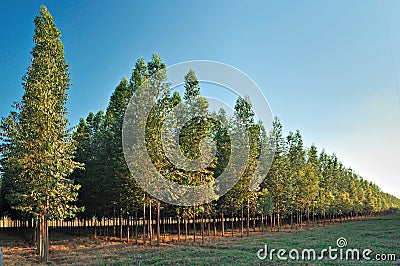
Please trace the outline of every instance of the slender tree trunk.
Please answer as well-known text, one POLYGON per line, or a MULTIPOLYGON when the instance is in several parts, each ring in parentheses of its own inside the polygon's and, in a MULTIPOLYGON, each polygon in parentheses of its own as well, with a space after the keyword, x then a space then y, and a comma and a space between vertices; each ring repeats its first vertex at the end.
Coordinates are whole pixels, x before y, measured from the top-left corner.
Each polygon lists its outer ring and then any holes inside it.
POLYGON ((188 234, 188 223, 187 218, 184 219, 185 231, 185 242, 187 242, 188 234))
POLYGON ((180 221, 180 216, 179 214, 177 218, 177 222, 178 236, 178 242, 180 242, 181 229, 180 226, 181 228, 180 221))
POLYGON ((302 215, 301 210, 298 210, 297 213, 298 218, 297 219, 298 223, 297 221, 298 227, 299 228, 303 227, 302 226, 302 215))
POLYGON ((137 246, 138 242, 138 217, 137 210, 135 207, 135 230, 134 228, 135 232, 135 243, 137 246))
POLYGON ((150 198, 149 207, 149 236, 150 246, 152 246, 153 235, 152 220, 152 203, 150 198))
POLYGON ((290 214, 290 226, 292 230, 293 228, 293 211, 291 211, 290 214))
POLYGON ((167 220, 165 216, 165 210, 162 214, 161 221, 162 221, 163 231, 163 238, 165 242, 166 239, 166 232, 167 234, 166 230, 167 220))
POLYGON ((202 240, 202 244, 203 246, 205 241, 204 236, 204 211, 202 211, 201 216, 201 232, 202 240))
POLYGON ((314 228, 315 224, 316 220, 314 210, 312 213, 313 226, 314 228))
POLYGON ((270 215, 270 221, 271 233, 273 229, 273 220, 274 222, 273 216, 274 216, 272 212, 270 215))
POLYGON ((46 219, 44 219, 44 235, 43 240, 44 238, 44 260, 46 263, 49 262, 49 239, 48 224, 48 220, 46 219))
POLYGON ((250 221, 250 204, 248 199, 247 201, 247 223, 246 228, 247 226, 246 231, 247 237, 249 237, 250 221))
POLYGON ((210 217, 207 217, 207 236, 210 237, 211 233, 211 221, 210 217))
POLYGON ((157 246, 161 245, 160 244, 160 203, 158 200, 157 205, 157 246))
POLYGON ((44 215, 41 215, 39 219, 39 223, 38 230, 39 230, 38 235, 38 253, 42 261, 44 258, 44 251, 45 247, 44 245, 45 239, 44 241, 45 236, 44 232, 45 228, 44 221, 45 220, 44 215))
POLYGON ((261 214, 261 223, 262 229, 261 227, 262 231, 262 235, 264 235, 264 228, 265 230, 264 225, 264 216, 265 215, 261 214))
POLYGON ((143 204, 143 243, 145 246, 146 242, 146 201, 144 201, 143 204))
POLYGON ((120 240, 122 243, 123 239, 123 230, 122 215, 122 207, 119 212, 119 234, 120 240))
POLYGON ((194 212, 193 217, 193 229, 194 243, 196 242, 196 232, 197 234, 196 229, 196 215, 194 212))
POLYGON ((114 208, 113 212, 114 216, 113 214, 113 236, 115 239, 116 235, 116 212, 114 208))
POLYGON ((106 233, 107 239, 109 237, 109 233, 110 221, 110 216, 108 213, 107 218, 106 229, 106 233))
POLYGON ((234 213, 232 210, 231 225, 231 236, 234 237, 234 213))
POLYGON ((299 214, 300 224, 300 228, 302 228, 303 220, 303 213, 301 209, 300 212, 300 216, 299 214))
POLYGON ((126 226, 127 228, 127 240, 128 244, 130 240, 130 224, 131 226, 130 220, 130 216, 128 211, 127 216, 126 226))
POLYGON ((241 225, 240 232, 240 236, 243 237, 244 225, 244 206, 242 203, 241 210, 241 225))
POLYGON ((217 232, 216 223, 216 219, 214 214, 213 219, 213 225, 214 237, 216 237, 217 232))
MULTIPOLYGON (((38 225, 39 225, 37 217, 36 216, 33 220, 34 225, 33 236, 33 240, 34 246, 37 250, 37 254, 39 254, 39 250, 38 248, 39 244, 38 237, 38 225)), ((4 228, 4 217, 3 219, 3 230, 4 228)))
POLYGON ((224 237, 225 233, 224 222, 225 224, 224 217, 224 213, 222 210, 221 215, 221 225, 222 233, 222 237, 224 237))
POLYGON ((280 232, 280 213, 278 210, 277 217, 277 224, 278 232, 280 232))

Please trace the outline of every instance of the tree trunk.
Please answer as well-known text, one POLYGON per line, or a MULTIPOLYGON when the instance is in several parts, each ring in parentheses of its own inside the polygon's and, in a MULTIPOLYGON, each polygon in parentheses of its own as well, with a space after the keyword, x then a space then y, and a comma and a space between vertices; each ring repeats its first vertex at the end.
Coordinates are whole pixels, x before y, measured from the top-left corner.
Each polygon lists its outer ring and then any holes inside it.
POLYGON ((41 257, 39 258, 43 258, 43 232, 42 228, 44 223, 44 216, 40 216, 38 220, 37 233, 37 254, 41 257))
POLYGON ((273 229, 273 221, 274 221, 273 217, 273 213, 271 213, 270 216, 270 221, 271 233, 273 229))
POLYGON ((193 229, 194 243, 196 242, 196 232, 197 234, 196 229, 196 215, 194 212, 193 217, 193 229))
MULTIPOLYGON (((37 254, 39 254, 38 245, 39 247, 38 234, 38 220, 36 216, 33 220, 34 226, 33 234, 33 238, 32 240, 34 244, 34 246, 37 250, 37 254)), ((3 219, 3 230, 4 228, 4 217, 3 219)))
POLYGON ((114 216, 113 214, 113 237, 116 237, 116 212, 114 208, 113 212, 114 216))
POLYGON ((241 210, 241 225, 240 232, 240 236, 243 237, 244 225, 244 206, 242 203, 241 210))
POLYGON ((122 215, 122 209, 120 209, 119 216, 119 234, 120 240, 122 243, 123 239, 122 239, 123 237, 123 230, 122 215))
POLYGON ((204 210, 201 214, 201 232, 202 240, 202 244, 203 246, 205 241, 204 238, 204 210))
POLYGON ((291 211, 290 214, 290 226, 292 230, 293 228, 293 211, 291 211))
POLYGON ((223 238, 225 234, 224 221, 224 213, 222 210, 221 215, 221 226, 222 232, 222 236, 223 238))
POLYGON ((247 226, 246 231, 247 237, 249 237, 250 221, 250 204, 248 199, 247 201, 247 223, 246 228, 247 226))
POLYGON ((261 214, 261 223, 262 229, 261 227, 262 231, 262 235, 264 235, 264 216, 265 215, 261 214))
POLYGON ((280 232, 280 213, 278 210, 277 217, 277 224, 278 232, 280 232))
POLYGON ((48 220, 46 219, 44 219, 44 234, 43 238, 44 242, 44 260, 46 263, 49 262, 49 239, 48 224, 48 220))
POLYGON ((187 218, 184 219, 185 227, 185 242, 187 242, 188 232, 188 225, 187 218))
POLYGON ((150 198, 149 207, 149 236, 150 246, 152 246, 153 235, 152 220, 152 203, 150 198))
POLYGON ((135 230, 134 228, 135 232, 135 243, 137 246, 138 242, 138 217, 137 210, 135 207, 135 230))
POLYGON ((146 203, 144 200, 143 205, 143 243, 145 246, 146 242, 146 203))
POLYGON ((157 205, 157 246, 161 245, 160 244, 160 203, 158 200, 157 205))
MULTIPOLYGON (((93 231, 94 238, 97 238, 97 217, 96 219, 92 219, 93 231)), ((68 222, 66 222, 67 231, 68 233, 68 222)))
POLYGON ((211 233, 211 221, 210 217, 207 217, 207 236, 209 237, 211 233))
POLYGON ((302 228, 303 218, 303 214, 301 209, 300 211, 299 218, 300 222, 299 225, 300 223, 300 228, 302 228))
POLYGON ((312 216, 313 224, 313 228, 315 226, 316 220, 316 216, 313 210, 312 216))
POLYGON ((301 228, 302 226, 301 227, 302 221, 301 215, 302 217, 302 215, 300 210, 297 210, 297 219, 296 217, 297 221, 297 228, 301 228))
POLYGON ((110 224, 110 220, 109 216, 111 215, 107 215, 107 222, 105 226, 106 226, 105 230, 106 228, 106 235, 108 239, 109 236, 109 230, 110 224))
POLYGON ((178 236, 178 242, 180 242, 181 229, 180 226, 181 228, 180 223, 180 216, 179 214, 177 218, 177 222, 178 236))
POLYGON ((217 230, 216 225, 216 219, 214 214, 213 219, 213 225, 214 237, 216 237, 217 230))
POLYGON ((42 215, 41 214, 38 229, 39 227, 38 242, 38 252, 40 257, 42 261, 47 262, 48 262, 48 251, 49 247, 48 242, 49 241, 48 236, 48 231, 47 220, 46 220, 44 215, 42 215))
POLYGON ((163 236, 165 242, 166 236, 166 228, 167 220, 165 216, 165 212, 163 212, 161 220, 162 221, 163 231, 163 236))
POLYGON ((231 225, 231 236, 234 237, 234 213, 232 210, 231 225))
POLYGON ((128 211, 127 215, 127 219, 126 223, 127 229, 127 241, 129 244, 130 238, 130 223, 131 225, 130 220, 130 216, 128 211))

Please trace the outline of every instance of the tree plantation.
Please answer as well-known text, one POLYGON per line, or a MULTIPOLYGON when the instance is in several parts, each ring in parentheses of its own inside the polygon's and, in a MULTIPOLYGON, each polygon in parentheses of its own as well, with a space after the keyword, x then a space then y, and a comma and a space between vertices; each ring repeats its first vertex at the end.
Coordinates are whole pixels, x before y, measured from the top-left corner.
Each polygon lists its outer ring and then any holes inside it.
POLYGON ((231 117, 222 108, 217 112, 211 112, 206 98, 201 95, 201 86, 196 75, 196 69, 190 70, 184 78, 184 95, 170 89, 166 73, 166 65, 157 53, 152 54, 148 62, 142 57, 135 61, 130 79, 123 77, 111 96, 106 110, 87 114, 70 130, 65 105, 70 84, 68 65, 65 60, 61 35, 47 9, 41 6, 40 13, 35 19, 34 46, 31 52, 31 63, 23 80, 24 95, 8 115, 1 120, 0 227, 11 227, 36 246, 38 255, 48 261, 49 232, 60 231, 76 235, 89 235, 131 241, 140 244, 158 245, 162 242, 175 242, 192 241, 202 243, 209 237, 249 236, 251 233, 322 225, 326 223, 398 211, 400 207, 399 199, 380 190, 378 186, 364 179, 349 167, 344 166, 336 155, 317 150, 316 146, 304 147, 300 131, 290 132, 284 137, 282 124, 277 116, 270 128, 258 121, 248 97, 238 97, 231 117), (146 124, 146 148, 153 164, 166 179, 184 185, 201 185, 214 181, 228 165, 232 149, 230 134, 242 130, 236 126, 240 120, 249 140, 247 164, 239 180, 227 194, 217 198, 211 190, 206 196, 215 198, 212 202, 201 206, 185 207, 167 204, 152 197, 137 184, 134 175, 141 173, 140 168, 149 167, 138 160, 136 173, 129 171, 123 152, 122 133, 125 111, 133 94, 147 82, 157 83, 157 103, 152 109, 146 124), (205 138, 214 141, 216 148, 215 156, 206 168, 196 171, 186 171, 175 166, 164 154, 169 145, 163 145, 161 134, 167 114, 180 103, 185 107, 183 115, 190 112, 199 114, 184 125, 178 134, 180 149, 187 158, 196 159, 202 154, 199 147, 205 138), (275 146, 275 153, 270 170, 257 190, 249 191, 249 183, 255 173, 263 142, 275 146))

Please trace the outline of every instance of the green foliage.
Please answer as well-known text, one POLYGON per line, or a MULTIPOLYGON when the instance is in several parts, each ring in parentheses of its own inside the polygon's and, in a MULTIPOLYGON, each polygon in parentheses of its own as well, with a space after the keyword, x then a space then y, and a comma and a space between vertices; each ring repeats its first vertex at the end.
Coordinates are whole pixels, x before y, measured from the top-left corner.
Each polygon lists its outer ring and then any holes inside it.
POLYGON ((273 208, 274 204, 272 196, 268 191, 267 189, 263 189, 261 192, 257 202, 257 206, 256 207, 259 212, 264 215, 271 215, 272 213, 273 208))
POLYGON ((35 33, 33 38, 35 45, 32 50, 32 63, 24 77, 23 85, 25 89, 21 104, 18 105, 17 113, 4 120, 2 125, 3 137, 7 140, 2 146, 3 161, 1 170, 11 179, 12 187, 6 197, 11 206, 16 209, 37 216, 45 215, 46 217, 61 218, 74 215, 77 210, 76 206, 68 204, 77 199, 77 192, 80 185, 74 185, 72 180, 68 178, 72 171, 81 165, 74 161, 75 146, 67 130, 68 122, 66 118, 67 113, 65 105, 68 96, 66 92, 70 86, 68 66, 64 58, 64 52, 60 33, 56 27, 51 16, 43 5, 40 9, 40 15, 35 17, 35 33))
POLYGON ((8 118, 3 119, 1 125, 1 150, 2 156, 1 165, 4 181, 0 195, 3 209, 13 209, 20 212, 20 216, 27 218, 35 217, 40 229, 36 242, 39 254, 42 259, 48 260, 49 242, 47 220, 52 219, 62 219, 74 216, 80 209, 73 204, 77 199, 80 186, 69 177, 74 170, 83 166, 74 160, 76 145, 67 128, 69 124, 66 117, 67 113, 65 105, 68 97, 67 91, 71 85, 69 77, 68 66, 64 57, 64 49, 61 39, 61 34, 55 25, 52 17, 45 6, 41 6, 39 15, 35 17, 35 32, 33 38, 34 46, 31 52, 32 56, 31 62, 22 84, 25 90, 22 100, 8 118))
POLYGON ((198 80, 194 70, 190 69, 190 71, 186 74, 184 78, 185 82, 184 88, 185 88, 184 96, 184 100, 190 100, 195 98, 199 96, 200 94, 200 88, 198 80))

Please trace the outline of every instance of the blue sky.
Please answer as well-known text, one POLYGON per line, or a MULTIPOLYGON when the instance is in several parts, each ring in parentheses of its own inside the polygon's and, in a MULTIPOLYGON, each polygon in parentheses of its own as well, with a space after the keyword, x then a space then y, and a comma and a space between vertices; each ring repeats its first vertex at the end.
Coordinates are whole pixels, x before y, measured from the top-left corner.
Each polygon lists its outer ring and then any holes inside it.
POLYGON ((61 32, 73 85, 68 103, 70 124, 75 126, 80 116, 86 116, 89 112, 104 109, 113 90, 124 75, 129 77, 134 63, 140 55, 147 60, 155 50, 168 65, 198 59, 220 61, 231 65, 245 72, 259 85, 267 99, 274 114, 280 116, 286 131, 300 129, 307 147, 314 142, 321 151, 322 146, 330 153, 335 152, 344 164, 351 167, 365 178, 376 183, 385 191, 400 197, 400 155, 400 103, 396 89, 396 77, 400 80, 400 2, 388 0, 383 1, 247 1, 151 1, 26 1, 2 1, 2 15, 0 19, 0 116, 6 116, 11 108, 12 102, 20 100, 23 93, 21 82, 29 63, 33 31, 33 19, 42 3, 47 6, 61 32), (383 2, 386 7, 388 26, 386 28, 383 2), (395 64, 393 68, 391 51, 395 64))

